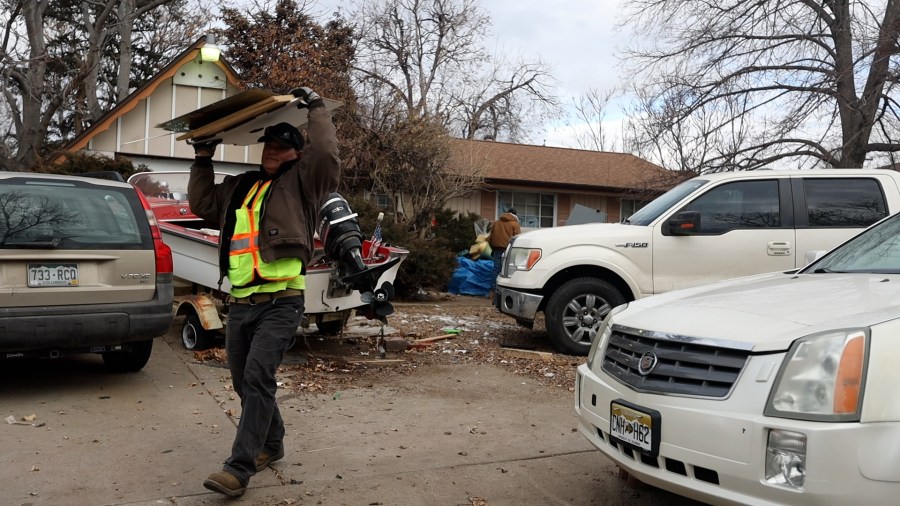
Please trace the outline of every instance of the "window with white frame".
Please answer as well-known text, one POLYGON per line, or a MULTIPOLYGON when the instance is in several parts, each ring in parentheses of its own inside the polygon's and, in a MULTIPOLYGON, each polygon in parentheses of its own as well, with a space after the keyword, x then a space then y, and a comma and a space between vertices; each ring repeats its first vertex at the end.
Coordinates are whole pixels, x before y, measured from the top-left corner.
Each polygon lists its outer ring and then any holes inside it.
POLYGON ((497 217, 513 207, 516 211, 522 228, 549 228, 554 226, 554 220, 556 204, 556 198, 555 194, 503 191, 498 191, 497 196, 497 217))

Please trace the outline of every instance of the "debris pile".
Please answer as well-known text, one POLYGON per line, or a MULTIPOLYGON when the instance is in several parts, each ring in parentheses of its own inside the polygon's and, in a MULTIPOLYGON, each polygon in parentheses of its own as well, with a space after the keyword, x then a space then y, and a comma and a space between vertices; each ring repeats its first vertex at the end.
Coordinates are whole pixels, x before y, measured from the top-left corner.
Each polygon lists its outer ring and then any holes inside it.
MULTIPOLYGON (((406 375, 419 368, 435 364, 472 363, 502 367, 542 384, 570 391, 574 390, 575 370, 584 358, 556 353, 551 347, 541 321, 536 322, 534 330, 520 327, 509 317, 500 313, 484 298, 452 297, 420 303, 395 303, 395 311, 384 328, 364 319, 351 319, 341 336, 303 335, 287 354, 279 372, 282 388, 299 393, 327 394, 352 388, 364 388, 380 382, 396 382, 396 376, 406 375)), ((194 352, 195 360, 213 365, 227 365, 227 357, 223 348, 194 352)))

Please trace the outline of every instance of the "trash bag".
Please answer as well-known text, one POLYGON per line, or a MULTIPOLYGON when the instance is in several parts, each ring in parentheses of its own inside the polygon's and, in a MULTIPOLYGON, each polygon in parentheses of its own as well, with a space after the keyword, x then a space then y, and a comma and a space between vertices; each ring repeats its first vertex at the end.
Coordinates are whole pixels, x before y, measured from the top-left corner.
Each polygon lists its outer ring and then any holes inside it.
POLYGON ((452 274, 448 286, 448 293, 459 295, 480 296, 487 296, 492 288, 492 279, 494 264, 493 260, 485 259, 471 259, 465 256, 458 256, 458 266, 452 274))
POLYGON ((469 256, 473 259, 492 259, 492 249, 488 242, 487 237, 480 235, 476 238, 476 242, 469 248, 469 256))
POLYGON ((486 219, 481 219, 473 222, 475 233, 475 242, 470 246, 468 254, 470 258, 475 259, 483 258, 484 259, 492 259, 492 250, 489 241, 490 234, 489 230, 490 226, 490 221, 486 219))
POLYGON ((473 226, 474 225, 476 241, 479 236, 483 236, 488 237, 489 233, 491 221, 483 218, 473 222, 473 226))

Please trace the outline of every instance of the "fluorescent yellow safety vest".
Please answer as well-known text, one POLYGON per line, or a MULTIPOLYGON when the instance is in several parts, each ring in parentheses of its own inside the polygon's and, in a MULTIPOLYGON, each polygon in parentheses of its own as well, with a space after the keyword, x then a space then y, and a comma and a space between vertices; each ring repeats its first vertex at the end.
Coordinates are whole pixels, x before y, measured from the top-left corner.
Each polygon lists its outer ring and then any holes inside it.
POLYGON ((305 278, 301 273, 303 261, 298 258, 283 258, 270 262, 265 262, 261 259, 259 249, 259 224, 260 214, 265 195, 271 185, 271 181, 256 182, 249 191, 241 207, 236 210, 236 223, 230 244, 228 277, 232 285, 231 295, 235 297, 246 297, 254 293, 265 293, 279 291, 288 288, 304 290, 305 286, 305 278), (257 283, 250 286, 245 286, 252 283, 257 283))

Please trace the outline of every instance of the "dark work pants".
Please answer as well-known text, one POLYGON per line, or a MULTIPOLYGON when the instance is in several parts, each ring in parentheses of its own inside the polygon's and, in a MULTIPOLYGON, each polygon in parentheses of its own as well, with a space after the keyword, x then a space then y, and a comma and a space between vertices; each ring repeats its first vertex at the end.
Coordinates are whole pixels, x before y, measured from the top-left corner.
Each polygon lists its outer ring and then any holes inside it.
POLYGON ((255 459, 262 450, 273 454, 282 448, 285 431, 282 417, 276 403, 276 373, 285 353, 292 343, 304 309, 304 296, 291 296, 255 304, 233 304, 229 306, 229 316, 226 328, 226 348, 233 386, 241 400, 242 411, 230 458, 225 462, 224 469, 234 475, 245 485, 256 472, 255 459))

